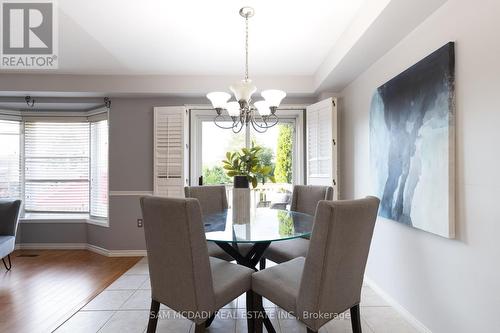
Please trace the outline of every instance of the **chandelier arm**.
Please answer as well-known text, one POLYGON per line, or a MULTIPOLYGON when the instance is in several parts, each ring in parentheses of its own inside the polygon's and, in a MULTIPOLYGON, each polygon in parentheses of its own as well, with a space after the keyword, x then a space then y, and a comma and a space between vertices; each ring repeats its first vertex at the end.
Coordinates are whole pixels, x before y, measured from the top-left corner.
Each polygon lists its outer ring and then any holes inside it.
POLYGON ((236 122, 234 120, 232 126, 227 126, 219 125, 220 119, 221 118, 225 118, 221 115, 217 115, 214 119, 214 121, 213 121, 216 126, 222 129, 233 129, 235 125, 236 122))
POLYGON ((277 123, 278 125, 279 120, 278 116, 274 115, 276 114, 272 114, 268 116, 268 120, 273 120, 273 123, 270 125, 267 126, 272 127, 276 125, 277 123))
POLYGON ((232 129, 233 133, 236 133, 234 134, 240 133, 244 126, 244 123, 241 121, 240 121, 233 123, 233 125, 232 129), (238 129, 238 124, 240 124, 240 126, 238 130, 237 127, 238 129))
POLYGON ((257 109, 253 108, 251 110, 252 112, 251 114, 252 120, 256 123, 254 124, 260 128, 267 128, 267 120, 262 116, 258 113, 257 109), (266 125, 264 126, 259 125, 259 123, 258 119, 266 125))
POLYGON ((263 118, 262 117, 262 121, 265 125, 264 126, 260 125, 259 125, 257 121, 255 121, 257 127, 264 129, 270 128, 274 126, 279 122, 279 118, 275 115, 270 115, 266 120, 263 118), (272 122, 268 122, 271 118, 272 122))
POLYGON ((261 121, 260 122, 265 124, 263 125, 259 125, 259 122, 255 117, 254 120, 256 124, 259 128, 267 128, 269 127, 267 121, 267 120, 262 117, 261 116, 261 121))
POLYGON ((267 130, 267 128, 263 127, 257 125, 256 121, 253 119, 252 118, 251 124, 254 130, 259 133, 265 133, 267 130))

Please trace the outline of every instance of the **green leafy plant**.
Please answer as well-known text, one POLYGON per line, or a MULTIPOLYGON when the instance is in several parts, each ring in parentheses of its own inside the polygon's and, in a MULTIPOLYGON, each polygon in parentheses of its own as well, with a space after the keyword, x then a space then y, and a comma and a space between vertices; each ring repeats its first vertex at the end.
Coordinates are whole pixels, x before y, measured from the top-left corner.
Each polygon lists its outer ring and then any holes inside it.
POLYGON ((203 180, 204 184, 210 185, 215 184, 227 184, 231 183, 231 179, 227 176, 222 166, 218 166, 208 167, 204 167, 203 170, 203 180))
POLYGON ((271 182, 275 182, 274 176, 272 174, 273 170, 272 166, 263 164, 261 157, 261 155, 263 148, 252 144, 252 148, 243 148, 238 151, 226 153, 226 160, 223 161, 225 171, 228 177, 241 176, 245 176, 252 185, 253 188, 256 188, 258 184, 258 179, 262 179, 262 183, 264 183, 266 178, 269 178, 271 182))
POLYGON ((286 211, 279 211, 278 210, 277 215, 279 222, 279 232, 280 236, 284 237, 293 235, 295 232, 293 220, 289 213, 286 211))
POLYGON ((277 150, 276 167, 274 171, 275 176, 277 181, 281 183, 291 183, 292 179, 292 156, 293 148, 292 144, 293 134, 293 130, 292 126, 288 125, 279 125, 279 130, 277 146, 277 150))

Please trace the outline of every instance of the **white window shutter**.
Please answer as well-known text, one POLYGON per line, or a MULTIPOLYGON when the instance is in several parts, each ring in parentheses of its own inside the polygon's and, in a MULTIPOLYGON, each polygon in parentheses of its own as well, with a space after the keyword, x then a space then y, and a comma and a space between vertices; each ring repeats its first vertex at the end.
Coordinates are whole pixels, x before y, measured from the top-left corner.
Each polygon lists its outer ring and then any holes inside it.
POLYGON ((154 107, 154 195, 172 197, 183 197, 183 189, 188 181, 188 165, 187 161, 188 153, 188 128, 187 113, 185 107, 154 107))
POLYGON ((328 98, 307 107, 306 116, 307 162, 307 184, 314 185, 328 185, 334 187, 334 199, 338 199, 338 186, 337 131, 337 102, 336 98, 328 98))

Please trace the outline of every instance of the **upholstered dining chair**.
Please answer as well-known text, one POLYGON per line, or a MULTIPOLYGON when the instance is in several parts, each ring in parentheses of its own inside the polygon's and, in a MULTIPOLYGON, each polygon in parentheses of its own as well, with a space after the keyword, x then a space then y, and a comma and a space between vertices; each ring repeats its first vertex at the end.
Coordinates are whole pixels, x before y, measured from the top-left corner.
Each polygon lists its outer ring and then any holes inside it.
POLYGON ((10 270, 12 266, 10 255, 15 249, 15 240, 17 231, 19 216, 21 208, 21 200, 12 200, 10 201, 0 201, 0 256, 6 269, 10 270), (7 256, 8 266, 5 260, 7 256))
MULTIPOLYGON (((226 187, 223 185, 206 185, 202 186, 188 186, 184 188, 185 198, 196 198, 200 203, 203 215, 208 214, 217 213, 226 209, 228 209, 228 204, 226 192, 226 187)), ((214 257, 228 261, 233 261, 234 259, 216 244, 211 241, 207 242, 209 256, 214 257)), ((250 249, 252 244, 239 244, 238 249, 242 254, 246 254, 250 249)))
MULTIPOLYGON (((353 333, 361 333, 361 325, 359 305, 364 272, 368 255, 380 199, 373 197, 368 197, 363 199, 344 201, 320 201, 316 210, 315 219, 309 250, 306 257, 300 257, 252 274, 252 289, 254 293, 254 310, 262 313, 262 296, 295 316, 307 326, 308 333, 316 332, 336 315, 350 309, 353 333)), ((262 323, 260 314, 255 324, 256 332, 262 332, 262 323)))
MULTIPOLYGON (((222 307, 250 289, 252 269, 209 256, 207 249, 201 210, 198 200, 194 199, 165 198, 151 197, 141 197, 141 205, 144 222, 144 227, 151 285, 151 310, 147 333, 155 333, 158 319, 160 303, 178 312, 195 323, 195 333, 204 332, 206 323, 222 307)), ((247 293, 247 307, 252 308, 251 297, 252 293, 247 293)), ((248 320, 249 332, 253 331, 253 322, 248 320)))
MULTIPOLYGON (((295 185, 293 189, 292 198, 290 208, 291 211, 295 211, 311 215, 315 214, 317 204, 321 200, 333 200, 333 188, 329 186, 305 185, 295 185)), ((309 246, 309 239, 305 238, 297 238, 289 240, 276 242, 271 244, 260 261, 260 269, 265 269, 266 258, 267 259, 276 263, 281 263, 301 256, 305 257, 309 246)))

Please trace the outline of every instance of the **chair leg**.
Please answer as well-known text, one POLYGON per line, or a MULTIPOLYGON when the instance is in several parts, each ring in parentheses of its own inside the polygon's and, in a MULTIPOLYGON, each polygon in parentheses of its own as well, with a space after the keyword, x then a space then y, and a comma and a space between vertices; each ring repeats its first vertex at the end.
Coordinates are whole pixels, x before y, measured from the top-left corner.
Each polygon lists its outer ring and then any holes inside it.
POLYGON ((265 326, 268 333, 277 333, 273 326, 263 306, 262 296, 254 292, 253 297, 254 310, 256 314, 256 317, 254 325, 255 331, 257 333, 263 333, 263 325, 265 326))
POLYGON ((195 324, 195 333, 204 333, 206 329, 206 322, 202 322, 204 323, 195 324))
POLYGON ((356 305, 350 308, 351 322, 353 333, 362 333, 361 323, 360 314, 360 309, 359 304, 356 305))
POLYGON ((152 298, 150 312, 149 316, 149 320, 147 329, 147 333, 155 333, 156 331, 157 324, 158 320, 160 303, 152 298))
POLYGON ((205 326, 206 328, 210 327, 210 326, 214 320, 218 312, 219 311, 215 311, 215 313, 208 318, 205 322, 205 326))
POLYGON ((255 320, 254 301, 254 296, 253 292, 250 290, 246 292, 246 303, 247 317, 247 321, 248 333, 254 333, 255 328, 254 327, 255 320))
POLYGON ((262 298, 262 296, 252 291, 253 295, 253 308, 255 312, 254 327, 254 329, 255 333, 262 333, 263 331, 263 317, 264 315, 262 311, 263 307, 262 298))
POLYGON ((261 258, 260 261, 259 270, 264 270, 266 267, 266 260, 265 258, 261 258))
POLYGON ((10 270, 12 266, 11 261, 10 254, 7 256, 9 265, 7 267, 6 261, 5 263, 5 258, 2 258, 3 263, 7 271, 9 271, 10 270))

